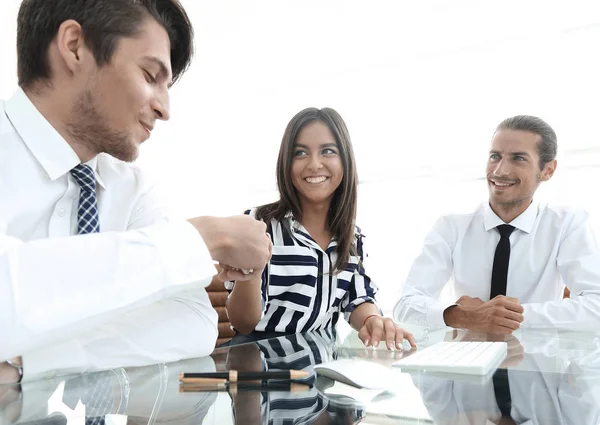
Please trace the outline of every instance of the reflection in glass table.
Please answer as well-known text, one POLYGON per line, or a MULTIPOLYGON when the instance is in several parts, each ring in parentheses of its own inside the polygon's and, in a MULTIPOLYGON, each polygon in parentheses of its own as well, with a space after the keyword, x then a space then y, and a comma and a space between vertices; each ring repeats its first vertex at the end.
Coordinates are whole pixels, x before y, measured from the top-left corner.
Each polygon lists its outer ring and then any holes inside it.
MULTIPOLYGON (((600 333, 562 333, 546 331, 518 331, 508 340, 509 352, 499 370, 504 374, 508 403, 499 401, 497 380, 491 376, 481 377, 413 371, 406 373, 390 365, 410 352, 365 349, 352 330, 343 339, 332 330, 268 338, 256 341, 246 337, 236 338, 231 345, 216 349, 210 357, 134 369, 118 369, 100 373, 66 376, 13 386, 0 386, 0 424, 246 424, 479 424, 544 424, 598 425, 600 421, 600 333), (180 392, 179 372, 203 372, 229 370, 250 371, 295 369, 308 371, 312 374, 287 391, 275 385, 257 390, 180 392), (314 374, 314 365, 337 359, 359 359, 372 361, 389 368, 389 389, 377 394, 370 394, 314 374), (509 416, 502 417, 502 410, 509 412, 509 416)), ((497 336, 442 329, 435 331, 420 332, 419 346, 426 347, 439 341, 498 340, 497 336)))

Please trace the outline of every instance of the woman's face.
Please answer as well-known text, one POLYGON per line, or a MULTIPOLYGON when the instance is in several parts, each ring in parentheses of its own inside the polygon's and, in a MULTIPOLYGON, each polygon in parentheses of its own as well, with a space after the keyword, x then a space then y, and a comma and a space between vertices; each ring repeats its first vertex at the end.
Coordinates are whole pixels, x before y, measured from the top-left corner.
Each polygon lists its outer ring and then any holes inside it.
POLYGON ((292 183, 298 192, 301 203, 303 207, 309 204, 329 204, 335 191, 341 183, 343 176, 343 167, 338 146, 334 136, 326 124, 319 121, 313 121, 303 127, 299 133, 293 149, 293 157, 291 171, 292 183))

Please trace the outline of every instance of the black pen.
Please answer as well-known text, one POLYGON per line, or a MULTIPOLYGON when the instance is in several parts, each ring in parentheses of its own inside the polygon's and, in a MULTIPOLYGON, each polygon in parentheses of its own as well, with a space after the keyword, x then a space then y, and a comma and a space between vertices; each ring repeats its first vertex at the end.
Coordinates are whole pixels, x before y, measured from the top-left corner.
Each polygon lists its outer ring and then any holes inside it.
POLYGON ((307 391, 311 388, 308 385, 295 383, 289 381, 282 383, 271 383, 267 382, 255 383, 234 383, 212 384, 207 385, 199 384, 180 384, 180 392, 212 392, 227 391, 231 393, 254 391, 260 392, 269 391, 275 391, 296 392, 307 391))
POLYGON ((281 371, 240 372, 233 370, 225 372, 199 373, 181 373, 179 378, 182 383, 205 383, 209 380, 211 380, 215 383, 221 383, 219 382, 214 382, 214 380, 223 379, 230 382, 247 381, 280 380, 288 380, 301 379, 309 377, 311 373, 304 371, 293 370, 281 371))

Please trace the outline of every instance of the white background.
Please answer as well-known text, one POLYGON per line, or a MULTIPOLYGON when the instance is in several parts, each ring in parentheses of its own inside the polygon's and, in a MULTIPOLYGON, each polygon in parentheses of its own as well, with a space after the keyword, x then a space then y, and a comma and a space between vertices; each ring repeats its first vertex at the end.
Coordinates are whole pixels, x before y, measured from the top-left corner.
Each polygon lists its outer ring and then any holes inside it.
MULTIPOLYGON (((600 177, 600 1, 381 1, 183 0, 196 30, 196 56, 192 68, 172 90, 172 121, 159 124, 151 140, 144 145, 139 162, 166 185, 175 215, 233 214, 275 199, 275 165, 279 144, 286 124, 295 113, 308 106, 333 107, 343 115, 352 136, 361 181, 358 224, 367 236, 370 249, 369 270, 381 287, 380 300, 385 311, 389 311, 426 232, 440 214, 458 209, 469 211, 488 196, 483 176, 492 131, 503 118, 520 113, 540 116, 552 125, 559 136, 559 165, 556 176, 540 189, 538 198, 586 208, 599 223, 600 203, 597 183, 600 177)), ((0 99, 9 98, 16 86, 15 20, 20 0, 0 0, 0 99)))

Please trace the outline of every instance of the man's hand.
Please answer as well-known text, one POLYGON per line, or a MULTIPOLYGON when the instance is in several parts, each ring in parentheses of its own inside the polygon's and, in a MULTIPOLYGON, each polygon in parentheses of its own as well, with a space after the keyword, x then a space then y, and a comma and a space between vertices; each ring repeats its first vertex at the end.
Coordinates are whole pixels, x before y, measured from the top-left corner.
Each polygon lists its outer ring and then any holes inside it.
POLYGON ((390 318, 386 318, 379 316, 371 316, 366 321, 364 325, 360 330, 358 335, 362 342, 367 346, 372 346, 377 347, 381 341, 385 341, 388 350, 394 350, 394 346, 398 350, 402 349, 402 343, 404 339, 407 339, 412 347, 416 348, 416 342, 413 335, 409 332, 405 331, 401 328, 390 318))
POLYGON ((188 220, 199 232, 203 238, 213 259, 224 265, 228 266, 229 270, 226 278, 220 280, 249 280, 258 277, 271 256, 272 244, 270 239, 266 232, 266 224, 247 215, 228 217, 199 217, 188 220), (252 271, 246 274, 241 270, 252 271))
POLYGON ((0 385, 13 384, 19 382, 20 379, 20 375, 17 369, 6 362, 0 362, 0 385))
POLYGON ((461 306, 471 308, 475 308, 485 303, 479 298, 474 298, 467 296, 461 296, 455 303, 461 306))
POLYGON ((459 305, 449 307, 444 312, 444 319, 446 324, 452 327, 492 333, 509 334, 518 329, 523 321, 523 308, 517 299, 500 295, 485 303, 478 299, 467 297, 463 297, 457 302, 459 305))

